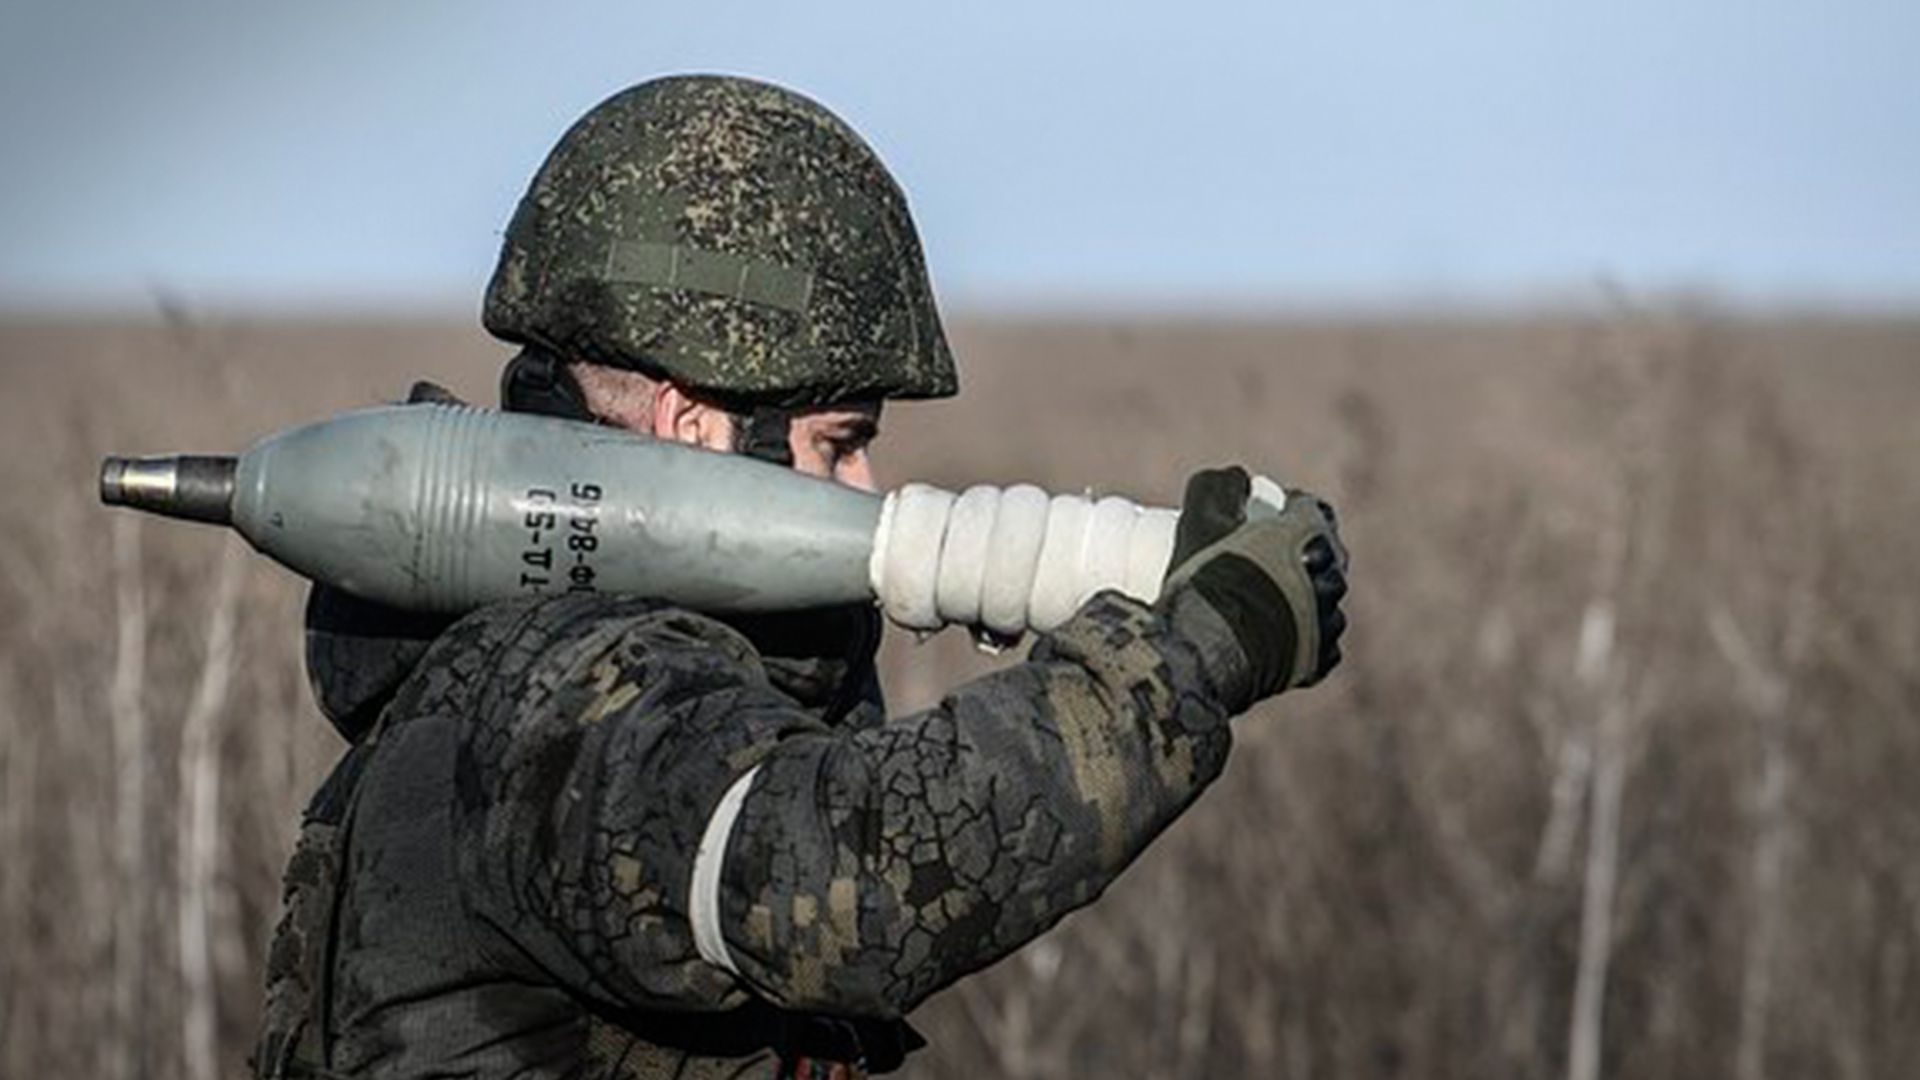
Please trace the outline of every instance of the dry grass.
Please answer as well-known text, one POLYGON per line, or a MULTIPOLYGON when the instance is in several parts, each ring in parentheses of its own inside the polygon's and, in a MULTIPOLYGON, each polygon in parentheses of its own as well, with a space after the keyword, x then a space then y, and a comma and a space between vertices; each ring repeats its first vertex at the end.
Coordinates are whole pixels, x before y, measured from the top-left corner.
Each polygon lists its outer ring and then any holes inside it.
MULTIPOLYGON (((957 404, 894 409, 883 445, 890 477, 1089 485, 1169 501, 1195 466, 1246 459, 1336 500, 1356 555, 1351 660, 1333 683, 1245 718, 1228 776, 1102 902, 992 972, 940 996, 915 1018, 935 1040, 917 1075, 1872 1077, 1912 1076, 1920 1060, 1920 568, 1920 324, 1737 322, 1700 312, 1487 322, 968 325, 957 335, 970 389, 957 404)), ((260 963, 299 806, 339 747, 308 701, 298 658, 296 583, 214 532, 103 512, 91 495, 98 458, 109 451, 229 449, 285 423, 395 395, 418 373, 486 401, 501 351, 474 332, 437 326, 176 323, 0 326, 0 485, 9 508, 0 550, 0 1076, 201 1077, 239 1072, 256 1014, 260 963)), ((886 660, 897 705, 921 704, 983 661, 952 634, 923 646, 891 641, 886 660)))

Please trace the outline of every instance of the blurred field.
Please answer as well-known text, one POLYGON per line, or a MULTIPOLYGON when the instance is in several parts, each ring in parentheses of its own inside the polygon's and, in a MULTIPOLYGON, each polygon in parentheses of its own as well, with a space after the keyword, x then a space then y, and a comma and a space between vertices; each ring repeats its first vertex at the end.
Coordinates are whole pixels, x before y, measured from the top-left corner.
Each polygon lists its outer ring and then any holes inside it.
MULTIPOLYGON (((1085 485, 1173 503, 1192 468, 1243 459, 1336 501, 1355 557, 1349 662, 1331 683, 1245 717, 1226 777, 1097 906, 914 1017, 935 1044, 911 1071, 918 1076, 1637 1077, 1913 1077, 1920 1069, 1920 321, 1765 321, 1665 310, 1536 320, 1246 323, 967 323, 955 333, 967 391, 957 403, 890 409, 880 447, 885 478, 1085 485)), ((98 459, 107 452, 226 451, 290 422, 399 395, 419 375, 488 403, 502 350, 475 331, 442 325, 200 322, 181 317, 148 323, 0 325, 0 489, 7 507, 0 555, 0 1077, 202 1077, 240 1073, 258 1008, 260 967, 300 806, 340 747, 306 698, 294 580, 214 531, 105 512, 93 500, 98 459)), ((893 639, 886 656, 896 708, 922 704, 985 661, 952 633, 924 645, 893 639)))

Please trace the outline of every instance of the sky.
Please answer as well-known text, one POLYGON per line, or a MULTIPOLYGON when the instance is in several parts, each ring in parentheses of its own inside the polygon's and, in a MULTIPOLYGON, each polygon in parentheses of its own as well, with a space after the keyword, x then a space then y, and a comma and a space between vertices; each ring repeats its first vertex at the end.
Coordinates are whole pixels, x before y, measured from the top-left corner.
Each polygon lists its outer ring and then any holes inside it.
POLYGON ((660 74, 719 70, 782 82, 826 102, 869 138, 909 193, 940 297, 963 306, 1232 308, 1525 303, 1604 290, 1701 294, 1749 305, 1920 307, 1920 5, 1908 0, 1460 0, 1452 3, 1073 0, 936 4, 873 0, 522 3, 229 0, 0 0, 0 309, 147 308, 166 301, 213 308, 476 309, 510 210, 548 148, 575 116, 619 88, 660 74))

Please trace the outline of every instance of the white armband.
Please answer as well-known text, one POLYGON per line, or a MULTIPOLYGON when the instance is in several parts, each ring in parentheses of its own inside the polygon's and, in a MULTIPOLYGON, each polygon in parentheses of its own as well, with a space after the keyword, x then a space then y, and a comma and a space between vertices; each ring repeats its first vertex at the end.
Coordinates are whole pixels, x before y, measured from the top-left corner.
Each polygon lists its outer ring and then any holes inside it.
POLYGON ((740 972, 728 950, 722 929, 720 903, 720 892, 725 855, 733 828, 758 769, 757 765, 734 781, 718 802, 703 833, 695 855, 691 879, 689 905, 691 926, 696 947, 702 959, 738 977, 740 972))

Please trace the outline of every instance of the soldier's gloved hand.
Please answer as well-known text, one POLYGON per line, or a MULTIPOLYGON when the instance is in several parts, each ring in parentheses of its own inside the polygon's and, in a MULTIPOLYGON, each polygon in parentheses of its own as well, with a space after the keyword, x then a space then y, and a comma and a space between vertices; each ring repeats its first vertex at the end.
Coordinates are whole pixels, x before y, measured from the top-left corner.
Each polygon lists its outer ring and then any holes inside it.
POLYGON ((1254 700, 1321 680, 1341 659, 1338 641, 1347 624, 1339 605, 1346 592, 1347 554, 1339 538, 1332 507, 1307 492, 1288 492, 1283 511, 1249 517, 1246 506, 1253 487, 1247 472, 1237 467, 1199 472, 1189 479, 1163 595, 1184 584, 1196 591, 1228 624, 1249 663, 1254 700))

